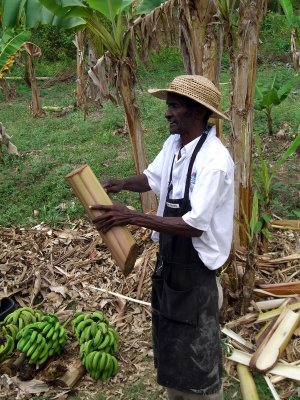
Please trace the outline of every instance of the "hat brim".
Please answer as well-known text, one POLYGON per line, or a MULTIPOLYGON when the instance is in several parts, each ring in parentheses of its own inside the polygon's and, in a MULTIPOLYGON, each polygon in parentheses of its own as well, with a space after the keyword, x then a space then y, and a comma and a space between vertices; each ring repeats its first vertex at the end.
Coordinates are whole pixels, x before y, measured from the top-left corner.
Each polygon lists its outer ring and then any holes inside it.
POLYGON ((213 112, 213 113, 210 118, 214 118, 223 119, 230 121, 229 117, 215 108, 211 106, 211 105, 205 102, 195 98, 191 96, 186 96, 186 94, 179 92, 181 91, 175 90, 177 91, 170 89, 148 89, 148 93, 157 98, 162 100, 166 100, 167 99, 167 95, 168 93, 172 93, 187 97, 204 106, 213 112))

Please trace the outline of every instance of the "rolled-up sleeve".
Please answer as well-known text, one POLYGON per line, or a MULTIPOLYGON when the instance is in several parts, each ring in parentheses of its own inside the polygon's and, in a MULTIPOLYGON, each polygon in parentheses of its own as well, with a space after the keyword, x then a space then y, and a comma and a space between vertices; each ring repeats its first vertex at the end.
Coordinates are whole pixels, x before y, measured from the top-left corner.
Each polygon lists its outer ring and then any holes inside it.
POLYGON ((204 231, 208 230, 213 216, 217 207, 224 201, 226 189, 226 181, 227 177, 225 172, 221 170, 209 169, 204 168, 199 175, 197 179, 191 194, 190 193, 191 210, 182 217, 187 224, 199 230, 204 231))

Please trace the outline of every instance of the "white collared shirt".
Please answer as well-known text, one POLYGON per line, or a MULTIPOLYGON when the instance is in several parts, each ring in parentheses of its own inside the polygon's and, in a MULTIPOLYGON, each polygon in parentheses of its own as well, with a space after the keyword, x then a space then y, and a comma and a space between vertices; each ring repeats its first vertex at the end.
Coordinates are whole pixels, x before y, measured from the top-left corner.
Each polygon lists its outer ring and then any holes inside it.
MULTIPOLYGON (((216 136, 216 130, 214 125, 209 131, 208 136, 196 158, 192 169, 189 195, 192 209, 181 217, 185 222, 196 229, 203 231, 201 237, 192 237, 192 243, 202 261, 209 269, 214 270, 222 266, 228 258, 231 246, 233 229, 234 197, 234 163, 227 149, 216 136)), ((175 154, 172 177, 173 188, 170 194, 170 198, 175 199, 183 198, 188 167, 191 156, 199 139, 198 137, 181 149, 181 157, 178 161, 178 154, 181 146, 180 135, 170 135, 165 142, 162 149, 155 159, 144 172, 148 179, 149 185, 159 198, 159 203, 157 214, 162 217, 165 205, 171 166, 175 154)), ((159 237, 159 232, 153 232, 152 239, 157 241, 159 237)))

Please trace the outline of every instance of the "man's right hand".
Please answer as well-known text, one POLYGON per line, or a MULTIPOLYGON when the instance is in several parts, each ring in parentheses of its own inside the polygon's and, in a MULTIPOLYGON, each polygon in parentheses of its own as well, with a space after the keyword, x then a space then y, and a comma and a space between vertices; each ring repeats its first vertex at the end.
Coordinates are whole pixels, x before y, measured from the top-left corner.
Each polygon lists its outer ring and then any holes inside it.
POLYGON ((111 179, 109 180, 105 180, 101 182, 102 186, 107 193, 117 193, 124 189, 124 181, 122 180, 111 179))

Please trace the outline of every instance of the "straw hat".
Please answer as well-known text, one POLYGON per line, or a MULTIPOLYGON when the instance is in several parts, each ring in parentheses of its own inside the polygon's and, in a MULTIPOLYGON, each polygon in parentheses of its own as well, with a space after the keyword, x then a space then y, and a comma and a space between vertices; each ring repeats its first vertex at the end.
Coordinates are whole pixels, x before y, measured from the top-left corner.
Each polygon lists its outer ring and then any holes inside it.
POLYGON ((161 99, 166 100, 167 96, 167 93, 173 93, 185 96, 199 103, 207 108, 212 111, 213 111, 212 118, 220 118, 224 119, 229 120, 229 118, 219 110, 221 98, 221 94, 214 84, 211 81, 204 77, 199 75, 183 75, 175 78, 169 85, 168 89, 149 89, 148 92, 155 97, 161 99))

